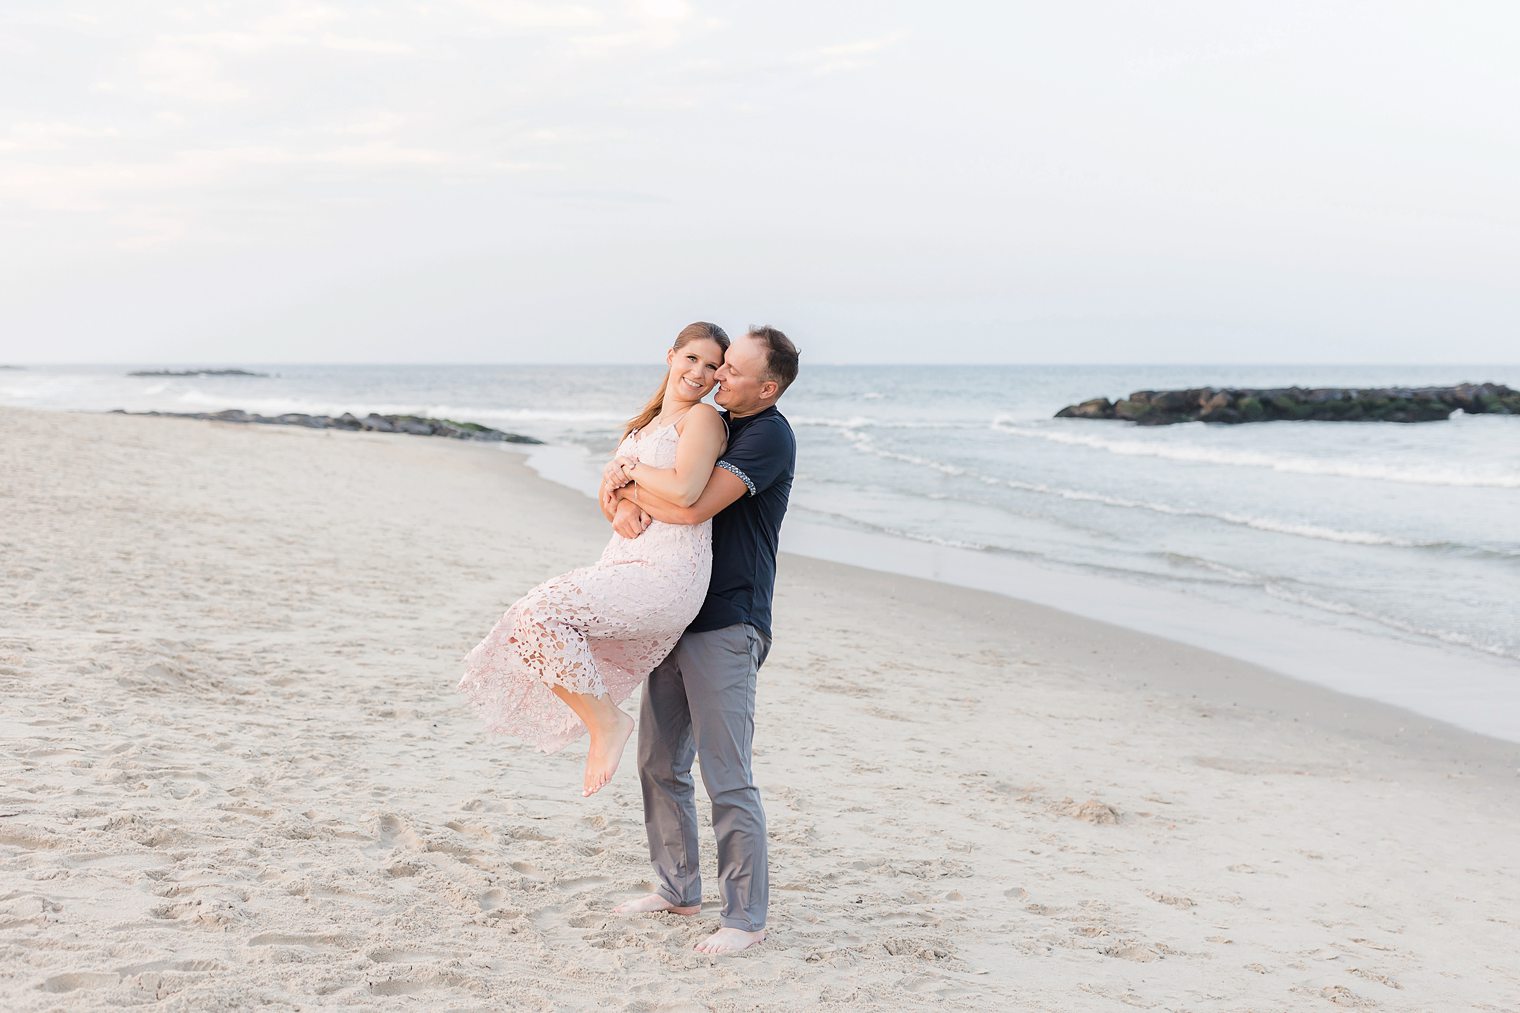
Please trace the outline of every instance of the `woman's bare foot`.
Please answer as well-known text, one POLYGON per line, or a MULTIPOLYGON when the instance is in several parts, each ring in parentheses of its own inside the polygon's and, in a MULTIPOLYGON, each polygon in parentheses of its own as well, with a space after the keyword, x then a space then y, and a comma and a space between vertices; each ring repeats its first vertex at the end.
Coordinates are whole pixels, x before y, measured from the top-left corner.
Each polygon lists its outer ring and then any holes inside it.
POLYGON ((588 797, 601 789, 612 779, 634 726, 633 719, 606 697, 573 692, 560 685, 556 684, 549 687, 581 720, 589 730, 590 742, 583 781, 583 797, 588 797))
POLYGON ((588 797, 598 791, 610 781, 615 773, 627 742, 634 727, 634 721, 618 707, 609 703, 606 711, 598 715, 596 720, 588 725, 590 740, 583 785, 583 797, 588 797))
POLYGON ((717 955, 739 952, 764 940, 766 933, 764 929, 752 932, 730 927, 723 927, 693 947, 700 952, 717 955))
POLYGON ((659 913, 663 912, 692 917, 700 912, 700 906, 681 906, 673 904, 665 898, 657 894, 649 894, 621 903, 613 909, 615 914, 659 913))

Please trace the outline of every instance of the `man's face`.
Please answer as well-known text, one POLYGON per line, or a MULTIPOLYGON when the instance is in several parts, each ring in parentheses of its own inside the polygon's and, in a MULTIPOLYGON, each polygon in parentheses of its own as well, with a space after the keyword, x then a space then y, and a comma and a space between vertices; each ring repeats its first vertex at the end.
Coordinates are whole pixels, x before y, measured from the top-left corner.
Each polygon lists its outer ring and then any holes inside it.
POLYGON ((774 401, 775 383, 766 377, 767 356, 763 343, 747 335, 734 340, 726 352, 723 363, 716 372, 719 388, 714 400, 733 415, 742 417, 762 410, 774 401))

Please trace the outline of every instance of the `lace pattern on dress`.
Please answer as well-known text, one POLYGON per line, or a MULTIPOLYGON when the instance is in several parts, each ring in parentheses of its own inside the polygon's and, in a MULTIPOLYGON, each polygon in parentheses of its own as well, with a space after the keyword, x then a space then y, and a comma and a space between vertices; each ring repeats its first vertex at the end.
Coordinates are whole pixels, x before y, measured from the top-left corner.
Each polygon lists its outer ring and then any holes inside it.
MULTIPOLYGON (((489 730, 523 736, 546 752, 558 749, 585 730, 579 720, 550 687, 611 698, 615 704, 627 698, 651 670, 665 658, 698 611, 706 595, 711 569, 711 521, 696 525, 652 524, 639 538, 629 540, 614 534, 597 563, 545 581, 513 604, 465 660, 465 673, 458 687, 480 710, 489 730)), ((674 424, 650 432, 629 434, 617 451, 663 469, 675 465, 674 424)))

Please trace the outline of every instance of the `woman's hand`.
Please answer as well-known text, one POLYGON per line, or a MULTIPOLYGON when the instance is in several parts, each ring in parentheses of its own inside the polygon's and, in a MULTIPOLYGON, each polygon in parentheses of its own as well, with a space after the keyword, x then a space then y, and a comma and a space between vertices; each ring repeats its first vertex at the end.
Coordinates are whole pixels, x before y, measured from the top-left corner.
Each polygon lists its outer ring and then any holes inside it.
POLYGON ((695 503, 713 476, 714 466, 726 443, 726 431, 723 420, 716 409, 702 402, 689 409, 680 422, 674 423, 679 434, 673 467, 661 467, 649 462, 639 462, 629 458, 615 459, 622 465, 624 477, 636 481, 641 492, 649 492, 679 507, 690 506, 695 503))
POLYGON ((628 458, 619 456, 614 458, 605 466, 603 474, 603 485, 612 489, 621 488, 629 483, 630 479, 625 473, 624 462, 632 460, 628 458))
POLYGON ((619 457, 614 460, 620 464, 622 473, 625 484, 634 480, 633 471, 638 463, 635 459, 623 457, 619 457))

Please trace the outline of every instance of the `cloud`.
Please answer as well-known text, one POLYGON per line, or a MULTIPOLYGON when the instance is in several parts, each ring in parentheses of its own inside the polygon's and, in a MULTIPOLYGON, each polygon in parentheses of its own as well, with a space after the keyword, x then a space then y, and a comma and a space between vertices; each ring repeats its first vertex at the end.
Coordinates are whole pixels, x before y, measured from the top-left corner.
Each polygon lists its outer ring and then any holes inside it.
POLYGON ((498 27, 516 31, 581 30, 598 27, 606 21, 604 15, 587 6, 547 2, 498 2, 494 0, 456 0, 455 7, 473 14, 498 27))
POLYGON ((678 22, 688 20, 692 15, 691 5, 685 0, 632 0, 628 6, 634 18, 646 21, 667 21, 678 22))
POLYGON ((366 113, 356 113, 332 129, 339 133, 352 135, 375 136, 393 134, 409 123, 409 118, 388 110, 381 109, 366 113))
POLYGON ((571 38, 570 43, 573 52, 581 57, 598 59, 629 51, 670 49, 678 45, 688 37, 690 29, 696 24, 691 5, 684 0, 630 0, 624 5, 625 17, 607 25, 610 30, 571 38))
POLYGON ((82 141, 94 141, 120 138, 122 134, 121 128, 58 121, 42 122, 24 121, 10 125, 8 135, 0 139, 0 151, 16 153, 59 151, 67 149, 82 141))
POLYGON ((191 232, 189 225, 182 216, 160 209, 141 207, 115 212, 110 217, 110 222, 117 235, 114 245, 123 250, 141 250, 172 245, 184 241, 191 232))
POLYGON ((799 53, 794 58, 794 62, 804 65, 814 74, 823 75, 860 70, 869 66, 874 62, 873 57, 895 46, 907 37, 907 33, 899 31, 887 35, 821 47, 799 53))
POLYGON ((203 49, 175 42, 158 42, 137 56, 135 64, 142 90, 151 95, 190 104, 219 104, 245 101, 253 96, 252 89, 224 77, 221 60, 203 49))
POLYGON ((270 145, 251 145, 181 150, 157 161, 102 160, 80 165, 0 164, 0 186, 21 202, 46 210, 91 210, 107 206, 111 200, 132 195, 169 192, 185 198, 190 190, 212 188, 221 183, 248 182, 269 177, 277 170, 334 168, 364 171, 430 169, 454 166, 473 167, 483 163, 450 152, 381 141, 307 149, 286 148, 270 145))
POLYGON ((406 43, 380 39, 341 36, 326 34, 315 40, 315 44, 326 49, 348 52, 368 53, 378 55, 402 55, 415 53, 415 47, 406 43))
POLYGON ((266 30, 222 31, 164 36, 159 44, 163 46, 180 47, 196 51, 216 50, 246 55, 258 54, 280 49, 313 48, 384 55, 402 55, 414 53, 416 48, 408 42, 377 38, 342 35, 330 32, 316 33, 300 33, 266 30))
POLYGON ((546 192, 545 196, 551 196, 558 200, 571 203, 638 205, 667 205, 672 203, 671 198, 658 194, 635 191, 605 190, 562 190, 546 192))
POLYGON ((510 160, 495 160, 485 164, 491 169, 508 173, 538 173, 559 172, 564 170, 565 165, 557 163, 540 161, 510 160))

